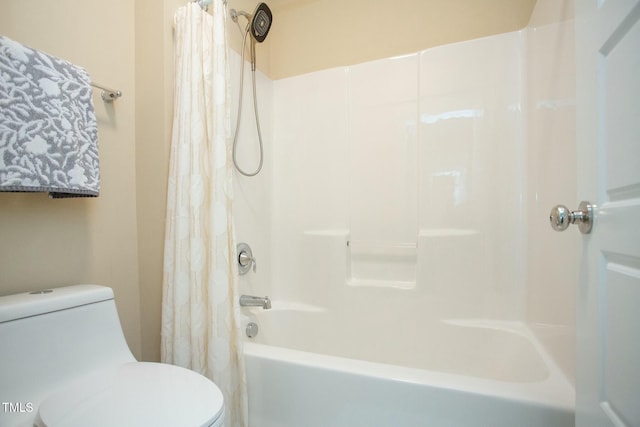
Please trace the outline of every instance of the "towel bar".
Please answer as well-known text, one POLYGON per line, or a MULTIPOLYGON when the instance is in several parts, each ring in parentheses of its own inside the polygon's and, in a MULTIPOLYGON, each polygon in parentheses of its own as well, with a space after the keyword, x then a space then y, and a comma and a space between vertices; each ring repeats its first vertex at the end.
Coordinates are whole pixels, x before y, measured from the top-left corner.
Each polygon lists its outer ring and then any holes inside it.
POLYGON ((114 101, 116 99, 122 96, 122 92, 118 90, 115 90, 107 88, 101 85, 95 83, 91 83, 91 86, 102 90, 101 95, 102 100, 105 102, 110 103, 114 101))

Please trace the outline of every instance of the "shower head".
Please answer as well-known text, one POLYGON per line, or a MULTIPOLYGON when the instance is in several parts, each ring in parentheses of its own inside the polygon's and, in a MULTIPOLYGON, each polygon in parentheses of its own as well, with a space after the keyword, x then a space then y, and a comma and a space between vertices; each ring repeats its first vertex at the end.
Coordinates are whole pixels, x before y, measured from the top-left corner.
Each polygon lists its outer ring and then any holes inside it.
POLYGON ((251 33, 254 40, 260 43, 265 40, 271 26, 272 20, 272 15, 271 11, 268 6, 264 3, 260 3, 257 7, 252 16, 250 27, 251 33))
POLYGON ((232 20, 237 23, 238 16, 244 16, 249 22, 248 30, 249 29, 253 40, 260 43, 264 41, 271 26, 272 20, 272 13, 268 6, 264 3, 259 3, 252 15, 244 11, 238 11, 235 9, 230 9, 230 15, 232 20))

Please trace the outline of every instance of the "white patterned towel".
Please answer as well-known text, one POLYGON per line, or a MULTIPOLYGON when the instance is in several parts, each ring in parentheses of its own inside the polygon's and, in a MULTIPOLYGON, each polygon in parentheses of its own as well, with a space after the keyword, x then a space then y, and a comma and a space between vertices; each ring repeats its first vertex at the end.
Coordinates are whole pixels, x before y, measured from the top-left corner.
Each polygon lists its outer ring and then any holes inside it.
POLYGON ((99 169, 97 135, 97 123, 92 101, 92 90, 87 72, 68 62, 29 48, 6 37, 0 35, 0 191, 49 192, 53 198, 70 197, 99 196, 99 169))

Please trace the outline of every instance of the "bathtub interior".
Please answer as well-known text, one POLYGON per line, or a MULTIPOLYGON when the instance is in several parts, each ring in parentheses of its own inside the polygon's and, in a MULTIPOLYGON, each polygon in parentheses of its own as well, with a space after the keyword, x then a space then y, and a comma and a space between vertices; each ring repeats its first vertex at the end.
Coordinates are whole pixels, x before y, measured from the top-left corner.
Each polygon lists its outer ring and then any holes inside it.
MULTIPOLYGON (((305 426, 377 427, 427 425, 467 427, 509 427, 515 425, 531 427, 570 427, 574 425, 574 390, 550 355, 523 322, 470 319, 433 318, 429 321, 414 321, 416 310, 425 309, 409 297, 402 303, 389 297, 389 289, 375 289, 380 297, 375 305, 370 297, 360 305, 332 309, 275 299, 270 310, 252 308, 245 311, 246 320, 261 325, 258 335, 245 341, 244 348, 249 394, 249 413, 253 423, 262 427, 305 426), (383 310, 391 304, 395 306, 394 310, 383 310)), ((406 294, 406 290, 394 290, 406 294)))
POLYGON ((275 301, 271 313, 254 313, 251 320, 259 325, 259 333, 250 342, 275 346, 308 352, 379 363, 507 382, 535 382, 547 379, 550 373, 545 359, 539 352, 531 333, 524 324, 516 322, 492 321, 481 319, 447 319, 428 322, 420 321, 405 322, 398 319, 390 319, 390 312, 369 316, 351 311, 347 314, 311 307, 287 308, 288 303, 275 301))

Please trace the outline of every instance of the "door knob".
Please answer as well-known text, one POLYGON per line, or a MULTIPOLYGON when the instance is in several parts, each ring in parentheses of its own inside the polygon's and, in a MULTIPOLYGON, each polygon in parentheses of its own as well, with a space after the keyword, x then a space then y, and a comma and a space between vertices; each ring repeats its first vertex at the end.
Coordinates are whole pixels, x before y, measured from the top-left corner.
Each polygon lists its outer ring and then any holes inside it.
POLYGON ((577 211, 572 211, 563 205, 558 205, 552 208, 549 217, 550 223, 552 228, 557 231, 563 231, 568 228, 570 224, 578 224, 579 231, 583 234, 587 234, 591 231, 593 223, 593 207, 588 201, 582 201, 577 211))

